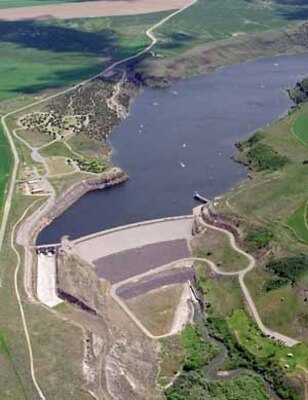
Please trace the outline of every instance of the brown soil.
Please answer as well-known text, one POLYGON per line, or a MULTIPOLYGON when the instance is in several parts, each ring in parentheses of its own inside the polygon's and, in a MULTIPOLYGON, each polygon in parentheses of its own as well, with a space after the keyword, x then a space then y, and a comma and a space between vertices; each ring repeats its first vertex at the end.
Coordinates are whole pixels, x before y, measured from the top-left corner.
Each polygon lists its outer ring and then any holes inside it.
POLYGON ((74 18, 97 17, 123 15, 129 15, 149 13, 161 11, 181 8, 187 4, 189 0, 136 0, 120 1, 106 0, 104 1, 59 4, 39 6, 2 9, 1 12, 1 19, 13 21, 14 20, 37 19, 67 19, 74 18))

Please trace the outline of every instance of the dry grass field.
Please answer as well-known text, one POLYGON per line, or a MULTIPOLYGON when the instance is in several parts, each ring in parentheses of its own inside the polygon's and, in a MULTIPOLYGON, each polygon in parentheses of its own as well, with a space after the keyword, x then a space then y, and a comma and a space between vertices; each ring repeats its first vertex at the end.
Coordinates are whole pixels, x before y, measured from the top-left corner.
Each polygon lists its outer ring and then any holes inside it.
POLYGON ((51 176, 64 174, 67 173, 73 173, 74 171, 74 167, 70 165, 67 164, 67 162, 66 158, 62 157, 48 157, 46 160, 47 166, 48 164, 49 173, 51 176))
POLYGON ((163 0, 154 0, 156 1, 146 0, 114 1, 110 0, 108 1, 102 1, 75 3, 57 4, 53 4, 29 7, 10 8, 1 10, 1 19, 8 21, 43 19, 63 19, 78 18, 129 15, 143 14, 181 8, 187 4, 188 0, 171 0, 167 1, 163 0))
POLYGON ((127 300, 126 303, 130 309, 150 332, 155 335, 160 335, 167 334, 171 329, 175 314, 183 292, 183 284, 178 284, 176 285, 171 285, 155 289, 146 293, 127 300))

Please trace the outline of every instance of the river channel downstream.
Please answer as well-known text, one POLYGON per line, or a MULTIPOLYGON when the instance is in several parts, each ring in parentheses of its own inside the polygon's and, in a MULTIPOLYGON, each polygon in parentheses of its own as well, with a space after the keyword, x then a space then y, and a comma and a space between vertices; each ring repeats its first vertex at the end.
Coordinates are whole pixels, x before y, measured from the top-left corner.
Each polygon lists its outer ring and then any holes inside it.
POLYGON ((91 192, 84 196, 40 233, 37 244, 56 243, 64 234, 74 238, 105 229, 135 222, 169 216, 189 214, 194 203, 193 195, 195 190, 205 197, 212 198, 228 190, 247 176, 247 169, 230 158, 236 154, 235 142, 249 136, 253 131, 274 121, 284 114, 292 104, 285 90, 308 74, 308 55, 298 55, 270 58, 223 68, 212 73, 183 81, 167 89, 146 89, 137 97, 132 106, 131 115, 118 126, 110 139, 114 152, 113 161, 129 174, 130 178, 125 184, 106 190, 91 192))

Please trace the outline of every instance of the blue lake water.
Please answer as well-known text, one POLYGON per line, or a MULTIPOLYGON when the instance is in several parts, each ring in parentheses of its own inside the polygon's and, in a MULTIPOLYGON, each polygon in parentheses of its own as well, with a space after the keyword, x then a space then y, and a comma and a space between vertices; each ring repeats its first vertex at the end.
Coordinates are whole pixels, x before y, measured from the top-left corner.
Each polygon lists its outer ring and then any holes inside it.
POLYGON ((292 104, 286 93, 285 89, 293 85, 304 76, 308 74, 308 55, 298 55, 271 58, 230 66, 209 74, 185 80, 167 89, 146 89, 134 100, 130 116, 117 127, 110 140, 114 149, 114 162, 122 167, 130 176, 130 180, 123 185, 107 190, 91 192, 85 195, 58 218, 39 235, 38 243, 55 243, 64 235, 74 238, 104 229, 143 220, 190 213, 194 203, 193 194, 195 190, 207 197, 211 198, 228 190, 247 175, 247 169, 230 159, 236 153, 235 142, 250 135, 256 129, 272 122, 282 115, 292 104))

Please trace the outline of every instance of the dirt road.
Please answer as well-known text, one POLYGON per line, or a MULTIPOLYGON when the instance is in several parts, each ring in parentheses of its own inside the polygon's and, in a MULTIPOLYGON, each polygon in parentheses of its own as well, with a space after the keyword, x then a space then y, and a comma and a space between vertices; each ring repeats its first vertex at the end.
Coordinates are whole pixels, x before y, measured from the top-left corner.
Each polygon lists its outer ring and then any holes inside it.
MULTIPOLYGON (((242 270, 234 272, 225 272, 221 271, 214 263, 207 259, 202 259, 217 273, 223 275, 237 275, 239 280, 240 285, 244 295, 246 302, 255 321, 262 333, 267 336, 271 337, 280 342, 284 343, 286 346, 291 347, 299 343, 297 340, 284 335, 274 331, 266 327, 263 323, 261 319, 258 311, 247 287, 244 280, 247 273, 254 269, 256 265, 256 260, 249 254, 245 252, 236 245, 235 239, 232 233, 225 229, 214 226, 209 224, 204 221, 202 217, 201 207, 194 208, 194 214, 198 219, 201 224, 207 228, 213 229, 221 232, 227 235, 229 239, 230 244, 233 249, 247 258, 248 262, 247 267, 242 270)), ((203 261, 200 258, 199 261, 203 261)))

